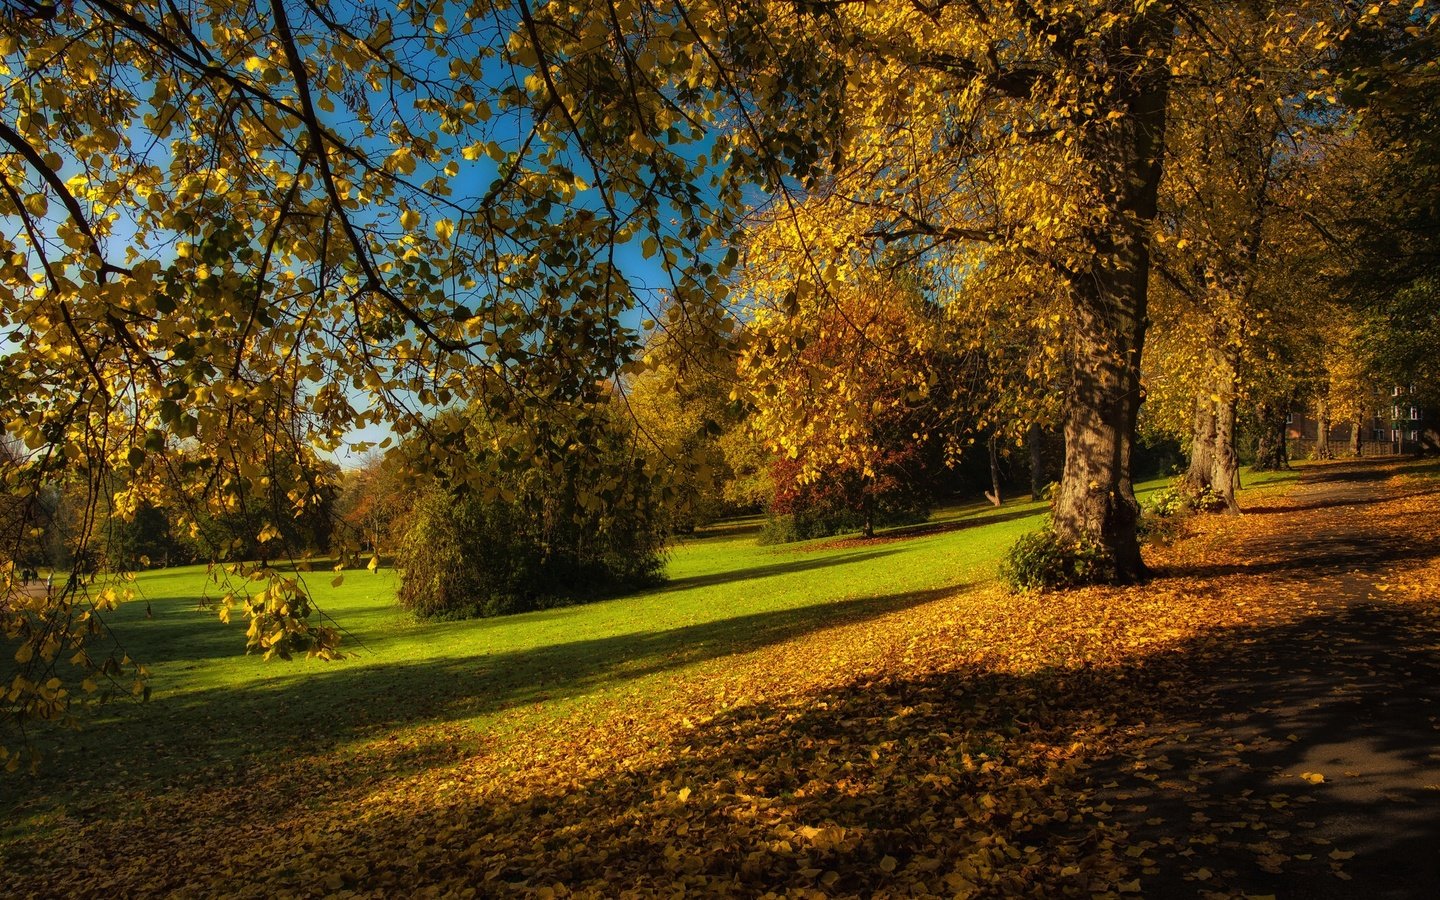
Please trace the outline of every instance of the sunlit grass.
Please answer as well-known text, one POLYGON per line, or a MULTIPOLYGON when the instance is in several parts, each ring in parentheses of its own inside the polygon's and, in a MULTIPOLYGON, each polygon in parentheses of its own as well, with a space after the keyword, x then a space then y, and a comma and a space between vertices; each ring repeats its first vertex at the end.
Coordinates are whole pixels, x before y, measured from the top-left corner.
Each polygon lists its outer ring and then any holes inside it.
MULTIPOLYGON (((1002 553, 1018 536, 1039 526, 1047 506, 1024 497, 996 508, 984 503, 943 508, 925 525, 889 530, 873 541, 834 538, 765 548, 754 544, 758 521, 727 524, 678 541, 671 552, 666 585, 596 603, 493 619, 437 623, 415 621, 394 603, 398 577, 391 569, 348 571, 338 587, 326 567, 304 577, 323 611, 345 630, 347 658, 338 662, 267 662, 244 654, 244 624, 223 625, 203 599, 224 593, 201 566, 140 573, 136 598, 111 616, 110 625, 127 654, 151 667, 153 691, 149 704, 123 702, 83 713, 85 728, 50 741, 47 766, 35 781, 0 782, 0 798, 21 804, 9 832, 23 832, 26 819, 97 792, 144 793, 254 763, 273 766, 290 754, 321 752, 422 725, 449 721, 482 733, 502 727, 504 713, 521 706, 543 719, 595 701, 641 703, 679 670, 846 623, 865 621, 991 578, 1002 553)), ((1294 477, 1284 472, 1246 478, 1248 488, 1294 477)), ((1141 497, 1166 484, 1162 478, 1138 486, 1141 497)))

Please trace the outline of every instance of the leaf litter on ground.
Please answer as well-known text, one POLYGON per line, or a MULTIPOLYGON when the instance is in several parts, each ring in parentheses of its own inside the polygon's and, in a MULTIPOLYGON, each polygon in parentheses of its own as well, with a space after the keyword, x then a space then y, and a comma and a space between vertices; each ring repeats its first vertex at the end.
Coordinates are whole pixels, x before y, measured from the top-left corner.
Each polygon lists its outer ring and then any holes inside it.
MULTIPOLYGON (((1242 658, 1274 628, 1306 628, 1320 607, 1313 576, 1343 584, 1353 572, 1295 571, 1285 563, 1337 514, 1271 491, 1265 514, 1191 519, 1188 537, 1149 554, 1160 576, 1146 586, 1014 595, 990 583, 863 622, 847 624, 676 670, 663 690, 578 705, 558 720, 530 706, 511 709, 496 732, 484 735, 452 722, 386 732, 357 747, 262 760, 229 778, 205 778, 132 804, 97 797, 113 813, 60 822, 49 834, 14 838, 4 852, 9 890, 36 895, 319 896, 675 896, 1122 896, 1185 885, 1210 897, 1257 896, 1255 879, 1321 868, 1340 879, 1353 852, 1328 846, 1305 818, 1306 793, 1328 789, 1330 778, 1296 768, 1289 785, 1231 794, 1213 787, 1280 747, 1301 749, 1308 738, 1284 731, 1236 736, 1245 712, 1212 715, 1195 699, 1215 660, 1242 658)), ((1344 512, 1357 528, 1418 549, 1363 577, 1390 585, 1370 602, 1407 605, 1416 622, 1413 640, 1434 646, 1439 632, 1440 540, 1430 483, 1396 474, 1380 501, 1344 512)))

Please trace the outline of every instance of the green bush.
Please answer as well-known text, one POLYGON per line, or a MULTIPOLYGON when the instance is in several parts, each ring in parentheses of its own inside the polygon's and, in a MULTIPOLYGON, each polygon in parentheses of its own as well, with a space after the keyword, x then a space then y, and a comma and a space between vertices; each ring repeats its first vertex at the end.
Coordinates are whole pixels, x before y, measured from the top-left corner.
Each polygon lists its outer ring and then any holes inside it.
POLYGON ((1160 518, 1168 518, 1189 511, 1191 507, 1189 497, 1181 491, 1177 484, 1172 484, 1153 493, 1142 503, 1142 515, 1148 515, 1160 518))
POLYGON ((1192 490, 1182 477, 1150 495, 1141 505, 1141 515, 1136 527, 1140 537, 1150 543, 1162 544, 1173 540, 1183 529, 1182 520, 1194 511, 1208 512, 1225 508, 1225 501, 1208 486, 1198 491, 1192 490))
POLYGON ((587 601, 662 581, 667 519, 655 482, 635 455, 625 433, 607 430, 589 436, 584 464, 606 463, 607 480, 600 490, 585 490, 597 475, 577 462, 519 468, 497 476, 488 492, 452 489, 437 480, 422 490, 396 557, 401 573, 400 604, 422 617, 449 619, 500 615, 587 601))
POLYGON ((1105 582, 1113 578, 1113 563, 1103 547, 1092 541, 1073 543, 1062 541, 1047 524, 1043 529, 1022 536, 1007 552, 999 569, 999 577, 1010 587, 1021 590, 1051 590, 1105 582))

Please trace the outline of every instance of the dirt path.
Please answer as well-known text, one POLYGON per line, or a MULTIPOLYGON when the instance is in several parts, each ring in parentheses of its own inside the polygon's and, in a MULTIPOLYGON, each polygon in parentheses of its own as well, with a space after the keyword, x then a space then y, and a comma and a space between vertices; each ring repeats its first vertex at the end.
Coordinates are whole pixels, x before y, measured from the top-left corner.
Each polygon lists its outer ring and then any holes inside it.
POLYGON ((1208 538, 1211 548, 1228 543, 1236 565, 1176 567, 1169 576, 1213 578, 1218 589, 1264 590, 1252 627, 1226 631, 1164 676, 1193 690, 1174 692, 1155 720, 1135 734, 1138 753, 1109 760, 1094 771, 1147 858, 1145 893, 1150 896, 1265 895, 1298 898, 1440 898, 1440 625, 1435 614, 1435 574, 1440 547, 1434 518, 1440 517, 1440 482, 1394 478, 1396 464, 1334 464, 1312 472, 1280 503, 1248 510, 1244 524, 1222 526, 1208 538))

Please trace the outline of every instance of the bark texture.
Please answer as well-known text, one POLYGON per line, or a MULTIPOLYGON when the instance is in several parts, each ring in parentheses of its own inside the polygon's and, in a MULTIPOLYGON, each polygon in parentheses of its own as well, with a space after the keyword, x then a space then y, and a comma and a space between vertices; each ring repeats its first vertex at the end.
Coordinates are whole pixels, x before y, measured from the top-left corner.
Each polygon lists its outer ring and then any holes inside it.
POLYGON ((1230 350, 1217 355, 1217 365, 1215 373, 1216 391, 1214 441, 1210 490, 1222 501, 1227 512, 1239 512, 1236 494, 1239 472, 1239 461, 1236 446, 1236 434, 1238 379, 1238 355, 1230 350))
POLYGON ((1071 391, 1065 417, 1066 459, 1051 523, 1058 537, 1066 541, 1092 540, 1101 546, 1112 565, 1115 581, 1129 584, 1145 578, 1136 529, 1140 509, 1134 495, 1131 466, 1136 420, 1141 399, 1140 366, 1146 327, 1150 265, 1149 238, 1162 171, 1169 81, 1168 47, 1173 31, 1173 12, 1158 6, 1137 19, 1128 45, 1153 51, 1133 54, 1128 64, 1120 47, 1115 48, 1114 63, 1130 68, 1117 80, 1119 118, 1095 127, 1084 149, 1098 170, 1105 172, 1105 203, 1115 218, 1090 236, 1097 253, 1088 267, 1070 280, 1075 312, 1071 391))
POLYGON ((1258 435, 1256 450, 1255 469, 1269 471, 1285 470, 1289 468, 1288 450, 1286 433, 1289 404, 1261 402, 1257 407, 1258 435))
POLYGON ((988 441, 989 466, 991 482, 991 490, 984 494, 992 504, 997 507, 1002 504, 1001 482, 1001 476, 998 453, 998 434, 992 433, 988 441))
POLYGON ((1209 488, 1214 468, 1215 438, 1216 421, 1213 401, 1203 394, 1196 398, 1188 467, 1183 480, 1185 491, 1192 495, 1197 495, 1209 488))

